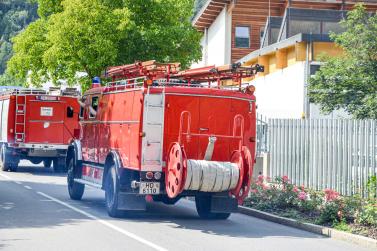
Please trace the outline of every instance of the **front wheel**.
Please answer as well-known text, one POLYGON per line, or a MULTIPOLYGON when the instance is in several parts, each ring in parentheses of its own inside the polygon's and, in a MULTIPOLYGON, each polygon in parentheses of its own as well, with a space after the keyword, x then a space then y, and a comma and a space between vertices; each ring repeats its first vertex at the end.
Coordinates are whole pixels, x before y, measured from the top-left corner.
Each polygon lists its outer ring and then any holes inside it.
POLYGON ((230 213, 217 213, 211 212, 211 196, 196 196, 195 199, 196 206, 197 212, 200 218, 207 219, 227 219, 232 214, 230 213))
POLYGON ((86 185, 75 182, 74 179, 76 176, 76 172, 74 164, 73 158, 71 158, 68 163, 67 182, 68 186, 68 190, 70 198, 74 200, 81 200, 84 193, 85 187, 85 186, 86 185))
POLYGON ((7 153, 6 146, 3 144, 1 147, 0 158, 0 162, 2 171, 7 171, 11 168, 10 167, 8 159, 9 157, 7 153))
POLYGON ((105 194, 106 208, 109 215, 109 216, 114 217, 119 217, 121 214, 121 210, 118 210, 118 200, 119 186, 119 182, 116 174, 115 165, 111 166, 106 176, 105 183, 105 194))

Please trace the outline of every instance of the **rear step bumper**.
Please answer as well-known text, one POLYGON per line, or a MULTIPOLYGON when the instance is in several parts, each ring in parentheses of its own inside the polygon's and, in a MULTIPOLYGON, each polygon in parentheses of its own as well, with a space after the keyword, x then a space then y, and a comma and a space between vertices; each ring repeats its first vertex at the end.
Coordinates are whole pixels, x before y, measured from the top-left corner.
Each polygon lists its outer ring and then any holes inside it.
POLYGON ((35 149, 52 150, 67 150, 69 146, 70 145, 58 144, 47 144, 29 143, 19 143, 17 147, 15 148, 30 148, 35 149))

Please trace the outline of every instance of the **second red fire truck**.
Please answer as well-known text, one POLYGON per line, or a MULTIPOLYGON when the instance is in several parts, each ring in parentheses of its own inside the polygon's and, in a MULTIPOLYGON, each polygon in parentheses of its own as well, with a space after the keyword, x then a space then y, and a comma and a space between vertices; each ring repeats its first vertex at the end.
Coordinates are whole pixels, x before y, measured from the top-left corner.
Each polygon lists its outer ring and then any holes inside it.
POLYGON ((201 218, 226 219, 248 195, 255 158, 256 114, 255 98, 253 86, 241 86, 241 78, 254 76, 255 72, 263 71, 263 67, 257 65, 253 67, 242 67, 236 64, 219 67, 213 66, 179 72, 179 64, 161 64, 154 61, 147 61, 107 69, 107 76, 114 80, 105 86, 92 88, 83 95, 81 102, 81 122, 80 139, 72 142, 67 156, 68 170, 68 189, 70 197, 75 200, 81 199, 86 185, 93 186, 105 190, 106 207, 110 216, 119 216, 123 211, 145 210, 147 200, 161 201, 172 205, 184 196, 194 196, 198 213, 201 218))
POLYGON ((0 154, 0 164, 3 171, 16 171, 20 160, 25 159, 31 161, 34 165, 43 162, 45 167, 49 167, 53 164, 53 169, 58 172, 65 170, 66 166, 65 160, 69 144, 74 136, 74 134, 79 134, 78 114, 79 110, 78 96, 79 94, 76 89, 68 88, 63 91, 53 88, 49 91, 35 89, 17 88, 5 88, 0 93, 0 141, 1 145, 0 154))

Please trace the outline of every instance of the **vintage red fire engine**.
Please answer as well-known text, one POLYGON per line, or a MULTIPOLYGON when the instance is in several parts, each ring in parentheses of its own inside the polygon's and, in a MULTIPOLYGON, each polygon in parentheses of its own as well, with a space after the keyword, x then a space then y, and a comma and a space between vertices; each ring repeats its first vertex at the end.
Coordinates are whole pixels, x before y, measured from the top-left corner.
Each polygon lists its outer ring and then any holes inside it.
POLYGON ((63 91, 52 87, 49 92, 43 90, 19 88, 6 88, 0 94, 0 136, 1 144, 0 163, 3 171, 16 171, 20 160, 25 159, 30 160, 33 164, 38 164, 43 161, 45 168, 50 167, 52 162, 55 171, 64 171, 66 165, 65 160, 69 144, 74 136, 75 131, 79 132, 78 116, 79 108, 78 97, 79 93, 75 89, 69 88, 63 91))
POLYGON ((80 140, 75 140, 70 147, 67 161, 68 165, 68 190, 71 198, 77 200, 81 199, 86 185, 104 189, 107 210, 110 216, 117 216, 125 211, 145 210, 147 201, 152 199, 172 205, 184 196, 194 196, 199 216, 204 218, 225 219, 232 213, 248 194, 255 157, 256 111, 254 92, 253 86, 241 86, 241 78, 254 76, 258 71, 263 71, 263 66, 243 67, 237 64, 218 67, 213 66, 179 72, 179 64, 164 64, 148 61, 108 69, 106 75, 114 80, 103 87, 92 88, 84 94, 81 105, 81 130, 80 140))

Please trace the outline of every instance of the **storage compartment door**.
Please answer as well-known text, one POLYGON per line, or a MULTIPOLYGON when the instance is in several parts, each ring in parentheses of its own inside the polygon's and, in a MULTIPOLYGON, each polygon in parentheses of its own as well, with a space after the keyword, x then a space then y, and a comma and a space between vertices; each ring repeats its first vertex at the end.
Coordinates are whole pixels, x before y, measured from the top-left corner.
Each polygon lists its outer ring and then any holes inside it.
POLYGON ((29 101, 26 108, 27 109, 26 114, 26 128, 25 143, 57 144, 63 144, 64 137, 63 136, 64 127, 65 103, 59 102, 29 101))

